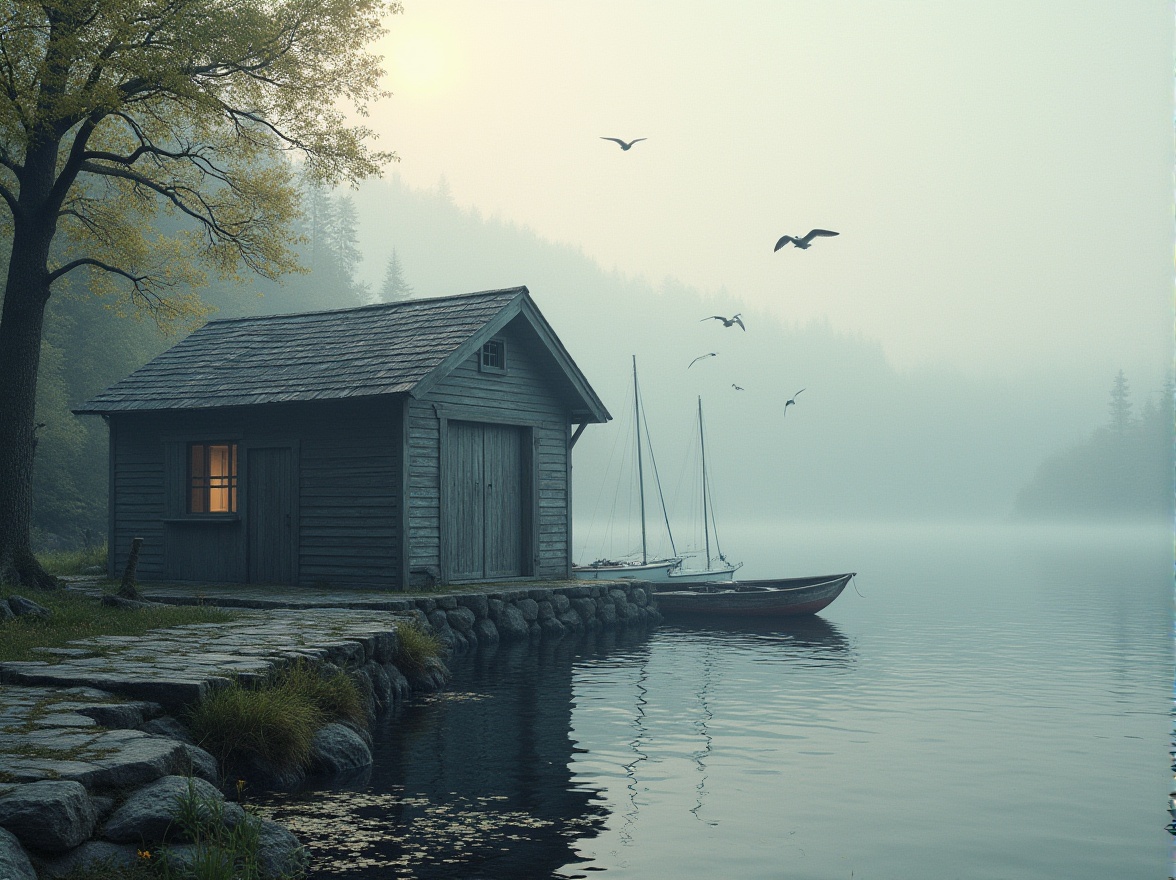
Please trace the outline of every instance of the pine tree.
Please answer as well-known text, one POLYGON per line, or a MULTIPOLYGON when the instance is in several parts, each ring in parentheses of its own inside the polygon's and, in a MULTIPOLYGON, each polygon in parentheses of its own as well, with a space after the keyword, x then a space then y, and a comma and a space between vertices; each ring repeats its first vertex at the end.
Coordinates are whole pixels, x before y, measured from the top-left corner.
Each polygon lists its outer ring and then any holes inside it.
POLYGON ((1113 382, 1109 407, 1112 427, 1120 434, 1125 433, 1132 423, 1132 406, 1128 382, 1123 371, 1120 369, 1113 382))
POLYGON ((388 260, 380 291, 380 297, 382 301, 389 302, 408 299, 414 290, 405 280, 402 267, 395 249, 394 248, 388 260))

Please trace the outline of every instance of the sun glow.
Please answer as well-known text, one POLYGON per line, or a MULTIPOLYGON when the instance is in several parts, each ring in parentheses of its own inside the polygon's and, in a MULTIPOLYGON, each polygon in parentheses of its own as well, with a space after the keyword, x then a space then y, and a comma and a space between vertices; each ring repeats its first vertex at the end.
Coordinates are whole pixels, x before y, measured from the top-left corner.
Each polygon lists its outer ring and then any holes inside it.
POLYGON ((390 60, 391 88, 393 92, 409 97, 435 93, 441 90, 447 85, 453 74, 452 58, 443 43, 432 34, 418 32, 413 34, 406 34, 391 47, 388 53, 390 60))

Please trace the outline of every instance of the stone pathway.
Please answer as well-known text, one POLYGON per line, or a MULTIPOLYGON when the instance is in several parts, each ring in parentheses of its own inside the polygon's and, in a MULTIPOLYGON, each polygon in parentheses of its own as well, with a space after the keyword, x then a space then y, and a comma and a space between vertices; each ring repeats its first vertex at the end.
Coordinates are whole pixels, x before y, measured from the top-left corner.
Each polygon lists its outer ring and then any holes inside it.
POLYGON ((142 636, 103 636, 73 643, 70 647, 41 649, 47 660, 0 663, 0 684, 32 686, 86 686, 158 704, 169 710, 195 703, 211 689, 226 685, 233 677, 246 680, 264 675, 299 658, 311 658, 351 667, 360 666, 378 654, 381 662, 389 662, 395 645, 396 624, 407 617, 387 612, 321 608, 296 609, 279 609, 261 613, 245 612, 239 619, 225 623, 193 624, 152 631, 142 636))

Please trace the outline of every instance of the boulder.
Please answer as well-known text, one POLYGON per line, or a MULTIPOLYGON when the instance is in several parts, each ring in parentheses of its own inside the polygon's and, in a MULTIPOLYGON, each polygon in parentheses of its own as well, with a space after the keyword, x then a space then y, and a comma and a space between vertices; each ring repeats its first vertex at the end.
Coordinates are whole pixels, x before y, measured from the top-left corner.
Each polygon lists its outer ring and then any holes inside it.
POLYGON ((556 617, 549 617, 539 622, 544 638, 559 638, 566 634, 566 628, 556 617))
POLYGON ((190 763, 189 774, 215 785, 219 785, 220 779, 219 765, 213 755, 198 746, 184 742, 183 747, 190 763))
POLYGON ((154 702, 134 701, 119 703, 102 703, 82 707, 75 710, 80 714, 93 719, 100 726, 112 729, 127 729, 140 727, 146 719, 161 712, 160 706, 154 702))
POLYGON ((16 616, 33 616, 47 619, 51 616, 52 612, 48 609, 26 598, 17 595, 13 595, 8 598, 7 603, 12 613, 16 616))
POLYGON ((560 616, 569 610, 570 606, 570 598, 566 595, 562 593, 552 593, 550 600, 552 603, 556 616, 560 616))
POLYGON ((500 636, 504 640, 508 640, 525 638, 528 634, 528 624, 522 612, 516 606, 507 604, 503 608, 496 623, 500 636))
POLYGON ((155 735, 165 737, 189 744, 194 744, 194 740, 187 728, 173 716, 166 715, 146 722, 138 726, 139 730, 155 735))
POLYGON ((470 609, 466 607, 460 607, 447 612, 447 619, 449 626, 467 636, 473 632, 474 626, 477 619, 475 613, 470 609))
POLYGON ((569 608, 558 615, 556 619, 568 630, 577 631, 584 629, 584 624, 579 615, 574 611, 569 608))
POLYGON ((487 618, 490 614, 489 601, 486 595, 479 593, 460 596, 457 600, 459 605, 472 611, 477 619, 487 618))
POLYGON ((295 836, 287 829, 275 822, 262 819, 259 837, 258 866, 262 880, 278 880, 285 877, 297 876, 306 870, 309 863, 308 853, 295 836))
POLYGON ((594 625, 597 615, 597 606, 593 599, 585 597, 573 599, 571 603, 573 609, 583 621, 586 626, 590 626, 594 625))
POLYGON ((537 602, 537 619, 541 624, 546 621, 554 618, 556 614, 553 603, 547 600, 537 602))
POLYGON ((74 781, 46 780, 14 786, 0 795, 0 824, 18 838, 23 846, 29 849, 50 852, 57 852, 73 848, 91 836, 98 817, 84 786, 74 781))
POLYGON ((1 622, 11 619, 15 616, 6 599, 0 599, 0 622, 1 622))
MULTIPOLYGON (((90 840, 63 854, 42 862, 42 876, 54 879, 82 871, 86 872, 89 876, 102 876, 98 872, 105 869, 114 876, 119 869, 131 867, 141 861, 137 846, 130 844, 119 844, 98 840, 90 840)), ((0 860, 0 877, 4 877, 2 862, 0 860)))
POLYGON ((382 712, 390 708, 394 701, 392 683, 384 667, 379 662, 371 661, 363 667, 371 686, 376 705, 378 711, 382 712))
POLYGON ((352 729, 340 723, 332 723, 326 725, 316 732, 312 742, 310 771, 322 775, 333 775, 369 765, 374 761, 371 752, 364 740, 352 729))
POLYGON ((480 644, 484 646, 489 646, 497 644, 500 640, 500 635, 498 630, 493 621, 487 618, 479 618, 474 625, 474 632, 480 644))
POLYGON ((17 838, 13 834, 0 827, 0 876, 6 880, 37 880, 37 875, 27 855, 17 838))
POLYGON ((111 816, 102 828, 101 838, 118 843, 153 843, 166 840, 170 836, 179 840, 183 834, 177 818, 182 800, 188 797, 190 791, 199 801, 201 814, 206 817, 213 811, 220 809, 227 824, 234 826, 244 813, 238 805, 224 802, 223 794, 214 785, 202 779, 172 775, 163 777, 135 791, 111 816))
POLYGON ((528 597, 519 599, 514 603, 516 608, 522 613, 523 619, 529 623, 537 620, 539 613, 539 605, 535 600, 528 597))

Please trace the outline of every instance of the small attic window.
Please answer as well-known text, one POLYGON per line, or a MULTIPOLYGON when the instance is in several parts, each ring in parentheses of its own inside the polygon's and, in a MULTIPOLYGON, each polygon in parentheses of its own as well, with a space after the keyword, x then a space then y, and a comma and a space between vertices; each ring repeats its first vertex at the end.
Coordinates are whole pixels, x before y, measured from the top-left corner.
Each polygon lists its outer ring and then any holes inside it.
POLYGON ((505 349, 505 341, 501 339, 492 339, 482 346, 480 357, 480 371, 491 373, 506 373, 505 349))

